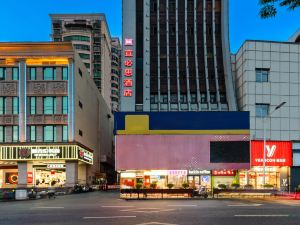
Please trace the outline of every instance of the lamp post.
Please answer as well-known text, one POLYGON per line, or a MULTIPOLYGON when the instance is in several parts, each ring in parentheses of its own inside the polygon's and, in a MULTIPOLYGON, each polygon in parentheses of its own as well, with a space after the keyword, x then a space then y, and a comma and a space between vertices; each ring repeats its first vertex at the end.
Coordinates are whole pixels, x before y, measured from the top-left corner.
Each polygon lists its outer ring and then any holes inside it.
POLYGON ((263 146, 264 150, 263 151, 263 185, 265 186, 266 182, 265 184, 266 178, 265 180, 266 176, 266 128, 265 123, 267 119, 268 118, 277 110, 281 108, 285 103, 286 105, 286 102, 283 102, 281 103, 277 106, 275 108, 270 114, 268 111, 267 117, 266 115, 263 119, 263 131, 264 129, 263 135, 264 139, 262 140, 264 141, 263 146))

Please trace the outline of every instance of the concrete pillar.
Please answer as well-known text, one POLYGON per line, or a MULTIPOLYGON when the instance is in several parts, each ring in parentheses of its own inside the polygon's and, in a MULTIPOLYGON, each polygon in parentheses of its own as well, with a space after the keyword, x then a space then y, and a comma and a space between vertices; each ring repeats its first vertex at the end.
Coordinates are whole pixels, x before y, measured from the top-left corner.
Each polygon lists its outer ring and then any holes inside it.
POLYGON ((17 187, 20 188, 26 188, 27 186, 27 162, 18 162, 18 183, 17 187))
POLYGON ((72 142, 74 141, 74 115, 75 105, 74 87, 75 78, 74 69, 75 65, 74 64, 73 59, 69 59, 68 74, 68 115, 68 125, 69 133, 68 131, 69 137, 69 141, 72 142))
POLYGON ((86 184, 87 182, 87 165, 85 164, 80 164, 82 165, 78 165, 78 182, 81 184, 86 184))
POLYGON ((76 184, 78 183, 78 162, 76 161, 67 161, 66 164, 66 187, 72 187, 76 184))

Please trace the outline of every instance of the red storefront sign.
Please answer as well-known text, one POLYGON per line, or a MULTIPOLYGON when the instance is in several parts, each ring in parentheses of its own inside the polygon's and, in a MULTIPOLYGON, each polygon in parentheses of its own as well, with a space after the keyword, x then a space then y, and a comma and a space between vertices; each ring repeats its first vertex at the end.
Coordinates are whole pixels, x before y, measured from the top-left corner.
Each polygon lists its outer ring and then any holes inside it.
MULTIPOLYGON (((288 141, 267 141, 266 144, 266 166, 292 166, 292 143, 288 141)), ((263 166, 264 156, 264 142, 262 141, 252 141, 251 144, 251 166, 263 166)))
POLYGON ((133 39, 131 38, 125 38, 125 42, 124 43, 125 47, 124 52, 124 66, 125 66, 123 74, 123 89, 124 87, 123 96, 126 97, 132 97, 133 95, 133 89, 132 91, 133 83, 133 79, 126 79, 129 77, 133 77, 133 74, 134 60, 132 59, 134 55, 133 46, 133 39))
POLYGON ((213 170, 212 173, 213 176, 235 176, 236 174, 236 170, 213 170))

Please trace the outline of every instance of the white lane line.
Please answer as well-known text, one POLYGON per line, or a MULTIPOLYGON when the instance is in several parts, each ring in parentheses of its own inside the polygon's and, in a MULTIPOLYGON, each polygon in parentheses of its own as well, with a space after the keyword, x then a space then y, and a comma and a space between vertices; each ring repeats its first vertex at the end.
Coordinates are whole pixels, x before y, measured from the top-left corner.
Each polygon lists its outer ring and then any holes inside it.
POLYGON ((62 209, 65 207, 32 207, 35 209, 62 209))
POLYGON ((108 219, 123 218, 136 218, 136 216, 108 216, 106 217, 83 217, 83 219, 108 219))
POLYGON ((103 208, 132 208, 135 206, 100 206, 103 208))
POLYGON ((289 215, 277 215, 273 214, 275 215, 233 215, 236 217, 289 217, 289 215))
POLYGON ((168 205, 168 207, 197 207, 197 205, 168 205))
POLYGON ((228 207, 257 207, 263 205, 261 204, 235 204, 231 205, 228 205, 228 207))

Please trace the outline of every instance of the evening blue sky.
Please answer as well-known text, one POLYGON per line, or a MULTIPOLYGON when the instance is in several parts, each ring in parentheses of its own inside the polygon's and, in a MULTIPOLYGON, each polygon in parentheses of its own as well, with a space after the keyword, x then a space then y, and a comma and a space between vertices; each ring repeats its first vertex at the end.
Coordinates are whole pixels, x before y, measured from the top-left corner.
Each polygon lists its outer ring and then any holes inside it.
MULTIPOLYGON (((0 41, 50 41, 50 19, 48 14, 53 13, 96 13, 100 12, 105 13, 108 21, 110 31, 112 36, 117 36, 121 37, 121 18, 121 0, 31 0, 9 0, 1 3, 0 25, 1 29, 0 34, 0 41)), ((290 12, 283 10, 280 11, 276 18, 265 20, 260 19, 258 15, 259 9, 258 0, 230 0, 230 33, 231 51, 235 53, 245 40, 263 40, 286 41, 300 26, 300 9, 290 12)))

